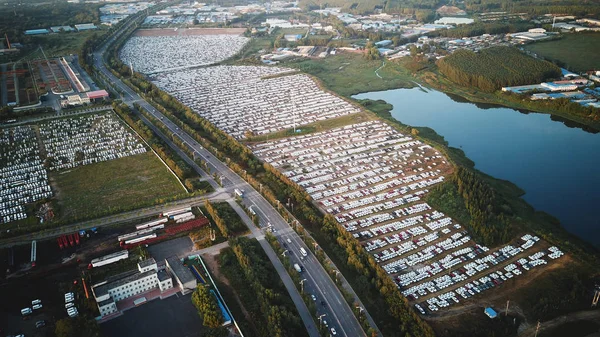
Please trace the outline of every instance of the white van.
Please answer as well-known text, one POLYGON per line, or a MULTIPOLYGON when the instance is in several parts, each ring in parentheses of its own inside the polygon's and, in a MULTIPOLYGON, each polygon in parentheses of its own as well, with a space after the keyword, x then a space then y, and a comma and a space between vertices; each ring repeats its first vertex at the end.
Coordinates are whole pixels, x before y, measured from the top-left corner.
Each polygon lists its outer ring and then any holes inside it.
POLYGON ((304 248, 300 248, 300 253, 301 251, 302 256, 306 257, 307 255, 307 253, 305 249, 304 248))
POLYGON ((34 300, 30 303, 33 305, 41 304, 41 300, 37 299, 35 300, 34 300))
POLYGON ((30 308, 25 308, 21 309, 21 314, 24 316, 28 315, 32 313, 32 309, 30 308))
POLYGON ((41 304, 37 304, 32 307, 34 310, 41 309, 42 307, 42 305, 41 304))

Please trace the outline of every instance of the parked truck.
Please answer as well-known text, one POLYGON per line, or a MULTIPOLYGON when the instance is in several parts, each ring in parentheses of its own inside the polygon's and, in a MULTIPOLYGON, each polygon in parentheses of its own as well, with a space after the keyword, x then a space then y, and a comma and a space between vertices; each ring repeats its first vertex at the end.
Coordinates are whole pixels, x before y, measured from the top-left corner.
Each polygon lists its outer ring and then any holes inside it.
POLYGON ((243 198, 244 192, 244 191, 239 189, 235 189, 234 191, 237 197, 238 196, 239 198, 243 198))
POLYGON ((300 264, 294 264, 294 269, 299 273, 303 272, 302 271, 302 268, 298 265, 300 264))

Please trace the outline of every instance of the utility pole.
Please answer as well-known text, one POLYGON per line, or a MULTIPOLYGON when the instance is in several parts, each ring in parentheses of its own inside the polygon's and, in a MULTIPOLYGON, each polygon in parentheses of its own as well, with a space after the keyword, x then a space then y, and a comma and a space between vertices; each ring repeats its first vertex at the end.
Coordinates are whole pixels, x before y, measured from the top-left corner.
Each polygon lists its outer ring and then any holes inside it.
POLYGON ((537 337, 538 332, 541 324, 540 323, 538 320, 536 328, 535 335, 534 337, 537 337))
POLYGON ((338 281, 338 275, 341 273, 337 270, 333 270, 334 273, 335 271, 336 277, 336 284, 338 281))
POLYGON ((300 281, 301 289, 301 294, 303 294, 303 285, 305 281, 306 281, 308 280, 304 279, 300 281))

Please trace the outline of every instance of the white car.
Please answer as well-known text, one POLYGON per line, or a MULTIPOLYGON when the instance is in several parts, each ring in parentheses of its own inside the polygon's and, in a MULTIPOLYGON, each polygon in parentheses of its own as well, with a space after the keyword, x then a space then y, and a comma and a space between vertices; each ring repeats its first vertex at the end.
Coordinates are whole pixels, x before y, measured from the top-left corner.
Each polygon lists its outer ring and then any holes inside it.
POLYGON ((332 335, 335 335, 333 336, 337 335, 337 333, 335 329, 336 328, 331 328, 330 330, 332 335))
POLYGON ((316 302, 317 300, 316 296, 313 294, 311 294, 311 296, 312 300, 316 302))

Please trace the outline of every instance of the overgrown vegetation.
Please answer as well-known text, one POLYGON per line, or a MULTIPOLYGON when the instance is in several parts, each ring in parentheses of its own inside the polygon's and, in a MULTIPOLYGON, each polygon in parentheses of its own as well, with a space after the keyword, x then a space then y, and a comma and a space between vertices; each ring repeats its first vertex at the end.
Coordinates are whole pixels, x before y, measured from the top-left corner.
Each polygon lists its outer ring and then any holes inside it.
POLYGON ((492 92, 504 86, 512 86, 539 83, 551 78, 557 78, 561 76, 561 69, 550 62, 538 60, 524 54, 515 48, 507 47, 492 47, 476 53, 469 50, 461 49, 437 62, 440 72, 459 85, 475 87, 488 92, 492 92))
POLYGON ((273 337, 281 337, 285 336, 292 337, 307 335, 294 305, 273 266, 256 240, 243 237, 229 239, 230 247, 222 250, 219 259, 220 268, 235 290, 251 318, 256 329, 256 336, 273 337))
POLYGON ((208 288, 204 284, 199 284, 196 289, 193 293, 191 298, 192 302, 197 309, 199 314, 203 320, 203 325, 209 328, 214 329, 221 327, 223 323, 223 318, 221 314, 215 298, 210 292, 208 288))
POLYGON ((231 206, 227 202, 216 203, 212 203, 207 200, 205 202, 205 207, 212 219, 223 235, 223 236, 228 237, 232 235, 236 235, 247 232, 248 228, 244 224, 239 216, 231 206))
POLYGON ((465 225, 476 241, 488 246, 495 246, 510 241, 516 233, 511 228, 507 216, 511 215, 512 211, 489 185, 477 177, 475 173, 459 166, 456 173, 451 177, 450 182, 433 188, 429 196, 433 206, 443 212, 451 214, 465 225))

